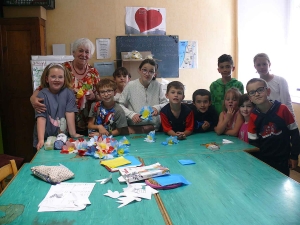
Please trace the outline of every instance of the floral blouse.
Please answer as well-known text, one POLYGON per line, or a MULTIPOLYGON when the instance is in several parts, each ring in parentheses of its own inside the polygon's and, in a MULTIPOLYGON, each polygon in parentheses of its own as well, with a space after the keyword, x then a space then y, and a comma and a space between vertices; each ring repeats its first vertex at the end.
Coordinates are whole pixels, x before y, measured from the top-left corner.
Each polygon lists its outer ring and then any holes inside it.
POLYGON ((76 115, 76 131, 82 131, 87 130, 88 117, 90 108, 92 101, 89 101, 83 102, 79 93, 77 92, 81 92, 85 93, 87 91, 93 91, 95 95, 96 93, 96 85, 100 80, 100 76, 98 72, 95 68, 90 65, 88 65, 88 67, 87 72, 85 77, 81 79, 78 79, 72 72, 72 61, 68 61, 70 62, 65 62, 64 65, 70 72, 72 76, 73 88, 74 93, 76 98, 76 103, 79 111, 76 115), (82 105, 82 103, 84 104, 86 105, 82 105))

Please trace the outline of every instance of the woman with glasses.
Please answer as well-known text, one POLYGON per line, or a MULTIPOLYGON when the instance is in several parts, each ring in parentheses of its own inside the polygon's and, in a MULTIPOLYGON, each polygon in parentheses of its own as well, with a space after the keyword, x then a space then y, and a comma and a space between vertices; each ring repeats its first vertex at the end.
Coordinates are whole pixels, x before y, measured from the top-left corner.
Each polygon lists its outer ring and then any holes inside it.
MULTIPOLYGON (((80 38, 75 41, 72 45, 72 49, 74 60, 66 62, 63 64, 69 71, 71 75, 72 83, 72 88, 75 94, 78 111, 76 114, 76 131, 81 134, 88 135, 87 125, 88 121, 88 116, 90 108, 92 102, 100 100, 100 97, 96 93, 96 85, 100 80, 100 76, 96 69, 89 65, 88 61, 92 56, 95 50, 95 46, 89 39, 85 38, 80 38)), ((30 99, 32 105, 34 109, 38 112, 44 112, 46 108, 44 104, 44 100, 41 98, 37 98, 37 95, 40 90, 40 86, 33 94, 30 99)))
POLYGON ((140 65, 138 69, 139 75, 140 73, 140 78, 132 81, 127 84, 124 89, 120 97, 119 102, 123 109, 127 118, 130 133, 146 133, 152 130, 158 130, 160 127, 160 118, 159 113, 162 107, 166 105, 168 101, 165 96, 162 90, 162 85, 155 80, 157 72, 157 65, 155 61, 151 59, 145 59, 140 65), (152 120, 143 120, 140 113, 141 109, 145 106, 151 106, 153 111, 152 116, 152 120), (152 125, 150 126, 143 126, 145 125, 152 125))

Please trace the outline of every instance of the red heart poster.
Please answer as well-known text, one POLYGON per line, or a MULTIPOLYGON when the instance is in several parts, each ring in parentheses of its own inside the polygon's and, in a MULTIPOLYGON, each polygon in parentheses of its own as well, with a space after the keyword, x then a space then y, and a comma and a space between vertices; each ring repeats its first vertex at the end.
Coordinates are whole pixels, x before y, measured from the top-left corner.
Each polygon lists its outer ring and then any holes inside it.
POLYGON ((166 31, 165 26, 165 9, 163 8, 150 8, 148 9, 144 7, 126 7, 126 34, 160 34, 165 35, 166 31))

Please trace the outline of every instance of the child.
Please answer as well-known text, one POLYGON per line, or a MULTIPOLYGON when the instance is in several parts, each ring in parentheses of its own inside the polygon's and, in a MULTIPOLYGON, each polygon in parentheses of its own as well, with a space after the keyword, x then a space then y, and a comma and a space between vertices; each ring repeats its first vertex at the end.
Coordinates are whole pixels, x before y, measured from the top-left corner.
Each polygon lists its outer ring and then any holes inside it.
POLYGON ((71 137, 81 137, 81 135, 77 134, 75 128, 75 114, 78 110, 76 104, 76 100, 73 92, 70 88, 72 87, 71 81, 71 77, 68 71, 65 67, 60 64, 54 63, 50 63, 44 70, 41 77, 41 84, 42 90, 38 92, 37 98, 43 98, 47 110, 41 113, 35 112, 36 123, 34 129, 34 135, 33 146, 35 151, 41 149, 44 144, 45 139, 50 136, 56 136, 60 133, 67 133, 67 127, 71 137))
POLYGON ((238 89, 243 95, 244 91, 244 87, 242 83, 234 78, 231 77, 232 73, 235 69, 232 57, 230 55, 222 54, 218 59, 218 72, 221 74, 222 78, 218 79, 212 83, 211 82, 210 89, 212 100, 212 104, 215 108, 218 113, 218 114, 222 112, 222 107, 225 93, 229 88, 234 87, 238 88, 238 89))
POLYGON ((238 105, 241 94, 239 90, 236 88, 230 88, 225 94, 225 96, 223 106, 223 112, 220 113, 219 117, 219 121, 216 127, 215 126, 215 131, 218 135, 223 134, 229 135, 232 136, 237 136, 241 126, 244 121, 242 116, 239 111, 238 105))
POLYGON ((244 122, 240 128, 238 138, 248 143, 248 123, 250 116, 251 113, 254 107, 254 105, 250 100, 248 94, 243 94, 240 98, 239 103, 240 111, 241 115, 244 117, 244 122))
POLYGON ((162 90, 162 85, 158 82, 155 79, 157 71, 156 70, 156 64, 154 60, 150 59, 145 59, 140 65, 138 71, 140 75, 140 78, 132 81, 127 84, 124 89, 119 99, 119 102, 123 109, 127 118, 128 126, 129 124, 130 133, 144 132, 144 129, 138 129, 138 126, 151 125, 149 129, 151 132, 151 128, 158 130, 160 126, 160 118, 159 113, 162 107, 168 102, 162 90), (153 116, 151 121, 140 119, 140 110, 145 106, 151 106, 154 111, 151 116, 153 116))
POLYGON ((97 86, 97 90, 101 97, 102 101, 92 103, 92 105, 89 114, 88 126, 89 130, 89 136, 102 135, 111 135, 116 136, 122 133, 126 132, 127 127, 127 123, 125 115, 123 110, 118 103, 115 102, 114 99, 115 92, 117 87, 115 82, 107 78, 101 79, 97 86))
POLYGON ((125 67, 120 67, 116 69, 113 74, 114 80, 116 83, 117 87, 115 97, 114 95, 114 100, 118 102, 120 96, 128 82, 130 81, 131 77, 131 76, 125 67))
POLYGON ((192 97, 193 101, 193 104, 189 104, 190 108, 193 110, 194 116, 194 132, 199 133, 210 131, 213 131, 218 122, 218 119, 219 115, 211 104, 211 95, 209 91, 205 89, 199 89, 194 92, 192 97))
POLYGON ((254 78, 247 82, 246 88, 250 99, 256 106, 250 115, 248 130, 249 143, 259 148, 260 148, 259 154, 259 158, 266 163, 288 176, 289 176, 289 158, 291 163, 291 167, 294 168, 298 165, 298 157, 300 149, 300 140, 298 127, 293 116, 287 107, 276 100, 273 102, 268 100, 268 96, 270 95, 270 88, 268 88, 266 81, 260 78, 254 78))
POLYGON ((289 91, 289 89, 287 81, 282 77, 276 75, 270 74, 270 67, 271 65, 270 60, 267 54, 263 53, 258 53, 254 58, 254 66, 257 71, 262 79, 263 79, 267 82, 268 86, 271 90, 269 98, 271 100, 276 100, 287 106, 294 116, 294 112, 289 91))
POLYGON ((163 130, 165 132, 169 135, 178 137, 178 139, 184 139, 193 132, 194 121, 194 117, 193 112, 189 107, 181 103, 184 98, 184 86, 181 82, 177 81, 173 81, 167 85, 167 91, 166 96, 169 100, 169 104, 166 105, 162 108, 160 113, 163 130))

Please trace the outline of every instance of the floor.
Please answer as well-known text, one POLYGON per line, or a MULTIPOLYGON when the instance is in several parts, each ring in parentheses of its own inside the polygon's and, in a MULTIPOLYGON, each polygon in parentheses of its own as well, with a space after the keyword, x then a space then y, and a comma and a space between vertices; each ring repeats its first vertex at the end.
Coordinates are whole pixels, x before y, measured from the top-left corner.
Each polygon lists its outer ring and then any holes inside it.
POLYGON ((299 165, 296 169, 292 170, 290 170, 290 178, 294 179, 295 180, 300 183, 300 168, 299 165))

